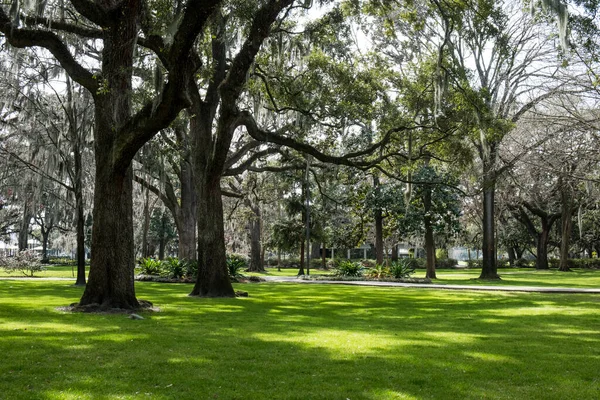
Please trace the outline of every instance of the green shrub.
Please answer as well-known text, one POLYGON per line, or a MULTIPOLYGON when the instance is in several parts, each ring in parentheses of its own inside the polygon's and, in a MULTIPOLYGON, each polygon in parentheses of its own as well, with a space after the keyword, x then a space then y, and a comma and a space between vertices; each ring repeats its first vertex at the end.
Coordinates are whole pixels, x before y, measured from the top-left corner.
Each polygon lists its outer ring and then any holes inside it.
POLYGON ((414 268, 417 269, 425 269, 426 265, 426 259, 422 258, 401 258, 398 260, 402 260, 409 259, 414 261, 411 261, 414 268))
POLYGON ((367 268, 366 275, 367 277, 377 279, 381 279, 387 277, 389 274, 389 268, 388 268, 384 265, 378 265, 378 264, 368 269, 367 268))
POLYGON ((435 254, 436 260, 443 260, 448 259, 448 250, 444 248, 440 248, 435 250, 435 254))
POLYGON ((180 279, 184 277, 185 273, 185 268, 184 261, 181 261, 177 258, 173 257, 169 257, 165 260, 161 262, 161 275, 165 276, 168 278, 176 279, 180 279))
POLYGON ((65 257, 50 257, 49 262, 50 264, 55 265, 75 266, 77 265, 77 261, 78 260, 65 257))
POLYGON ((195 280, 197 277, 198 269, 198 265, 197 261, 193 260, 180 260, 181 265, 182 264, 184 272, 184 277, 195 280))
POLYGON ((444 269, 445 268, 454 268, 458 265, 458 261, 455 259, 450 258, 447 258, 443 259, 436 259, 436 268, 444 269))
POLYGON ((41 265, 41 260, 35 252, 31 250, 23 250, 25 251, 20 251, 14 256, 10 257, 0 256, 0 267, 8 273, 19 272, 26 276, 33 277, 35 273, 43 271, 46 269, 41 265))
POLYGON ((231 254, 227 256, 226 262, 230 278, 235 279, 245 276, 241 272, 247 268, 248 263, 245 257, 238 254, 231 254))
POLYGON ((363 272, 363 266, 357 262, 353 262, 349 260, 336 260, 336 265, 334 269, 334 275, 338 276, 347 277, 357 277, 362 276, 363 272))
POLYGON ((416 263, 415 259, 408 258, 404 258, 392 263, 389 269, 389 272, 391 276, 397 279, 409 278, 412 273, 414 273, 416 263))
POLYGON ((366 268, 373 268, 377 265, 375 260, 367 259, 365 259, 360 261, 363 267, 366 268))
POLYGON ((140 273, 144 275, 161 275, 162 269, 162 265, 160 261, 149 257, 147 258, 142 258, 140 261, 140 273))

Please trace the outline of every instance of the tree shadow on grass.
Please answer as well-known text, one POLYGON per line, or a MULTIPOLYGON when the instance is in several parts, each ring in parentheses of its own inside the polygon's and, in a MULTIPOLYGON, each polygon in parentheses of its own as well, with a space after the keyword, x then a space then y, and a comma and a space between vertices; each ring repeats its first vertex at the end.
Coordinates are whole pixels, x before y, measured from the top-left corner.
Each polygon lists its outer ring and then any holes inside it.
POLYGON ((138 294, 159 304, 164 310, 138 322, 116 315, 61 314, 48 307, 34 310, 27 304, 29 295, 59 303, 74 293, 50 283, 10 292, 10 302, 2 297, 7 294, 0 283, 0 319, 18 326, 14 330, 0 328, 1 353, 6 361, 0 364, 0 398, 101 398, 338 399, 438 398, 450 399, 511 398, 595 398, 599 391, 595 373, 600 366, 597 298, 589 296, 420 291, 403 289, 291 285, 237 285, 252 295, 246 299, 200 299, 187 297, 188 285, 138 285, 138 294))

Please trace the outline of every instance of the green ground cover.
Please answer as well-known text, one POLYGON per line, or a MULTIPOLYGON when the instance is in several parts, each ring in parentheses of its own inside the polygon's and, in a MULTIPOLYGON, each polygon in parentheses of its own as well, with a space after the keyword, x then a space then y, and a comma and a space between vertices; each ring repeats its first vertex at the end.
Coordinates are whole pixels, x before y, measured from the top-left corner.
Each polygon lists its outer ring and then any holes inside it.
MULTIPOLYGON (((503 280, 498 281, 482 281, 477 279, 480 273, 480 269, 437 269, 437 279, 432 282, 436 284, 482 285, 536 286, 548 287, 600 288, 600 271, 588 269, 575 269, 571 272, 561 272, 554 269, 543 271, 530 268, 502 268, 498 270, 503 280)), ((46 270, 35 274, 37 278, 70 278, 75 279, 76 273, 71 266, 49 265, 46 270)), ((280 272, 275 268, 267 268, 265 273, 244 273, 244 275, 265 276, 283 276, 292 277, 297 276, 298 269, 292 268, 282 268, 280 272)), ((313 276, 319 276, 331 274, 330 270, 311 269, 309 273, 313 276)), ((4 270, 0 270, 0 278, 13 277, 22 277, 17 273, 7 274, 4 270)), ((418 269, 412 276, 420 279, 425 276, 425 271, 418 269)))
POLYGON ((187 297, 191 285, 177 284, 137 283, 138 297, 153 301, 162 311, 144 314, 145 320, 132 320, 121 314, 99 315, 62 313, 55 308, 78 300, 82 290, 62 281, 26 280, 0 280, 0 399, 12 399, 422 399, 591 399, 600 397, 600 312, 600 295, 550 295, 527 293, 504 293, 269 283, 236 285, 236 289, 249 291, 250 298, 226 299, 201 299, 187 297))
MULTIPOLYGON (((499 281, 482 281, 478 279, 480 273, 480 269, 437 269, 437 279, 432 282, 438 284, 473 285, 498 285, 521 286, 562 287, 589 288, 600 288, 600 271, 588 269, 575 269, 571 272, 560 272, 555 269, 549 270, 537 270, 530 268, 502 268, 497 271, 503 278, 499 281)), ((267 272, 263 274, 257 273, 252 273, 247 275, 268 276, 297 276, 297 269, 283 269, 279 271, 275 268, 267 268, 267 272)), ((331 274, 331 271, 317 270, 311 269, 311 275, 324 275, 331 274)), ((411 276, 417 278, 422 278, 426 275, 424 270, 419 269, 411 276)))

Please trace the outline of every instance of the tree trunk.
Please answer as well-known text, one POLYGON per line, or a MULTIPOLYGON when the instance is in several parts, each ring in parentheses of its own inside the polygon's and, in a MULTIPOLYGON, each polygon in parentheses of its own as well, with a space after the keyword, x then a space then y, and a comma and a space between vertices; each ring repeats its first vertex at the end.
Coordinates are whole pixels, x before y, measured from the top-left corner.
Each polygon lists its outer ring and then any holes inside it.
POLYGON ((321 258, 321 243, 317 242, 313 242, 311 245, 311 259, 317 260, 317 259, 321 258))
POLYGON ((42 229, 42 258, 41 262, 46 264, 49 263, 48 251, 47 251, 50 232, 50 228, 46 229, 48 230, 42 229))
POLYGON ((130 166, 124 174, 111 172, 109 155, 102 157, 107 151, 96 151, 96 171, 92 236, 92 246, 93 250, 88 283, 79 304, 85 306, 96 304, 105 309, 115 308, 128 309, 138 309, 140 305, 136 298, 134 286, 134 259, 132 193, 132 170, 130 166))
POLYGON ((117 142, 117 132, 131 116, 131 105, 133 54, 138 33, 138 18, 141 11, 141 3, 134 1, 113 16, 109 27, 104 27, 104 41, 102 55, 102 76, 106 81, 106 93, 95 93, 95 118, 94 141, 96 165, 92 239, 93 250, 88 283, 80 300, 81 307, 96 304, 105 309, 113 308, 130 309, 140 308, 140 304, 135 296, 134 279, 135 258, 134 253, 133 218, 133 177, 130 156, 123 156, 117 142), (121 164, 114 164, 117 159, 121 164))
POLYGON ((569 266, 569 254, 572 225, 573 203, 572 194, 568 192, 568 187, 561 187, 561 234, 560 257, 559 271, 567 272, 571 270, 569 266))
MULTIPOLYGON (((179 243, 178 248, 178 258, 186 260, 196 260, 196 244, 197 214, 196 194, 194 188, 194 181, 193 166, 190 153, 188 152, 183 155, 180 165, 180 204, 175 216, 176 225, 178 232, 179 243)), ((189 146, 186 141, 186 146, 189 146)))
POLYGON ((27 200, 24 205, 23 216, 21 226, 18 237, 18 247, 19 251, 23 251, 28 249, 28 238, 30 222, 32 217, 30 209, 29 200, 27 200))
POLYGON ((426 278, 432 279, 436 279, 435 258, 435 247, 432 223, 429 214, 432 203, 431 195, 432 197, 431 189, 428 185, 424 194, 424 206, 425 216, 424 220, 425 234, 425 238, 426 266, 426 278))
POLYGON ((150 226, 151 213, 150 209, 149 200, 149 190, 146 190, 143 213, 144 221, 142 231, 142 257, 146 258, 151 256, 150 251, 148 240, 148 234, 150 226))
POLYGON ((396 243, 392 246, 391 255, 391 261, 394 262, 398 261, 398 244, 396 243))
MULTIPOLYGON (((500 279, 497 271, 496 258, 494 209, 495 205, 495 181, 492 179, 484 179, 483 198, 483 225, 482 270, 479 279, 500 279)), ((490 167, 487 167, 488 171, 484 171, 484 176, 491 174, 490 167)), ((484 162, 484 166, 488 163, 484 162)))
POLYGON ((537 241, 537 248, 536 269, 541 270, 545 270, 549 269, 548 258, 548 245, 552 223, 547 220, 549 219, 541 218, 541 230, 538 236, 537 241))
POLYGON ((383 265, 384 254, 383 243, 383 217, 381 208, 374 211, 375 227, 375 244, 376 260, 376 264, 383 265))
POLYGON ((260 209, 256 206, 251 207, 254 215, 251 215, 248 224, 250 240, 250 260, 249 271, 258 272, 264 272, 264 267, 261 262, 261 220, 260 209))
POLYGON ((516 257, 516 259, 522 259, 525 250, 524 248, 516 247, 514 249, 516 257))
POLYGON ((220 187, 220 176, 208 179, 208 174, 200 175, 196 173, 197 187, 198 247, 198 276, 194 287, 190 295, 202 297, 234 297, 235 295, 229 276, 226 264, 226 256, 224 231, 223 208, 220 187))
POLYGON ((321 254, 322 260, 322 269, 327 269, 326 252, 326 244, 324 241, 322 244, 322 250, 321 254))
POLYGON ((515 258, 515 251, 514 247, 508 247, 507 249, 509 264, 510 268, 514 266, 515 258))
POLYGON ((77 276, 75 284, 77 286, 82 286, 86 285, 85 254, 85 221, 84 210, 83 187, 83 169, 80 151, 76 150, 74 154, 75 162, 74 161, 76 179, 74 187, 75 188, 76 208, 76 238, 77 246, 76 250, 77 276))
POLYGON ((305 245, 305 240, 302 240, 301 242, 300 255, 300 265, 298 273, 297 276, 305 275, 304 267, 304 263, 305 257, 304 258, 305 251, 304 253, 305 245))

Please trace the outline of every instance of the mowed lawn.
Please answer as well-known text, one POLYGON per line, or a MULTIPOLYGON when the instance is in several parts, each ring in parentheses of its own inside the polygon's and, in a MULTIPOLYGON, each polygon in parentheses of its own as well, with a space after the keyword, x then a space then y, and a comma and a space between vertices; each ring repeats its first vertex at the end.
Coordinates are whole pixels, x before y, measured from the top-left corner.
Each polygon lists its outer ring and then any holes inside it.
POLYGON ((137 283, 138 297, 155 302, 161 312, 144 313, 145 320, 132 320, 121 314, 104 315, 64 313, 55 308, 77 301, 82 290, 65 281, 5 280, 0 281, 0 399, 13 399, 443 399, 600 399, 600 295, 566 294, 504 293, 272 283, 236 285, 236 289, 249 291, 249 298, 225 299, 203 299, 187 297, 192 285, 137 283))

